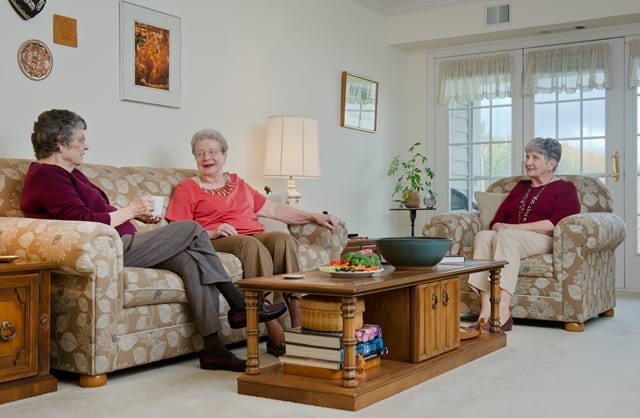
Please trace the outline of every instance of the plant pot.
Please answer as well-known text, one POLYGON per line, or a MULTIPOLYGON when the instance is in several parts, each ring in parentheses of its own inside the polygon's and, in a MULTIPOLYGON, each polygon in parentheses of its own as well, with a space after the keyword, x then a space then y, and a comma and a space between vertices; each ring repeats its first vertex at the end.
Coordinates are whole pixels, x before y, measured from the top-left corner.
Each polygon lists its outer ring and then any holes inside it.
POLYGON ((419 193, 416 192, 406 193, 405 199, 403 202, 406 207, 409 208, 416 208, 420 207, 421 197, 419 193))

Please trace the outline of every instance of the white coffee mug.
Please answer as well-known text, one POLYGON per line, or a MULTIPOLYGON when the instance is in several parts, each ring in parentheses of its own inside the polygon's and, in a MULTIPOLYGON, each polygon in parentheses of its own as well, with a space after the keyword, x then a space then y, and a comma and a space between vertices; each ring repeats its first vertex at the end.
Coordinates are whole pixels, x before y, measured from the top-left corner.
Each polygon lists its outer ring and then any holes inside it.
POLYGON ((164 196, 152 196, 153 201, 154 205, 154 208, 152 212, 152 216, 154 217, 159 216, 163 214, 164 196))

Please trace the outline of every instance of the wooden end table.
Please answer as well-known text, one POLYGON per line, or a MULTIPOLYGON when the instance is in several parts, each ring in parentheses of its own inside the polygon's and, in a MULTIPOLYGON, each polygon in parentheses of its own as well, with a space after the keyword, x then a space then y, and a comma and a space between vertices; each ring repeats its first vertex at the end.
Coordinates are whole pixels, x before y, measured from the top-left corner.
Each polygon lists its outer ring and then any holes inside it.
POLYGON ((54 263, 17 260, 7 263, 0 263, 0 404, 57 390, 57 380, 49 374, 50 358, 50 270, 59 267, 54 263))
POLYGON ((500 271, 506 261, 480 261, 468 260, 459 265, 441 265, 413 270, 397 270, 387 265, 384 272, 368 277, 352 279, 334 278, 320 271, 306 272, 302 280, 285 279, 283 275, 245 279, 236 283, 245 292, 247 307, 247 372, 237 378, 238 393, 348 410, 357 410, 480 357, 506 346, 506 336, 499 327, 500 271), (334 297, 342 301, 344 363, 341 381, 284 374, 280 364, 260 369, 258 345, 258 299, 264 291, 281 291, 334 297), (465 341, 459 341, 459 276, 480 271, 489 271, 491 283, 491 333, 465 341), (358 382, 355 362, 355 322, 356 302, 361 296, 365 301, 364 322, 382 325, 385 343, 389 349, 389 354, 383 357, 380 365, 368 370, 366 380, 358 382), (443 290, 447 290, 449 296, 445 304, 443 290))

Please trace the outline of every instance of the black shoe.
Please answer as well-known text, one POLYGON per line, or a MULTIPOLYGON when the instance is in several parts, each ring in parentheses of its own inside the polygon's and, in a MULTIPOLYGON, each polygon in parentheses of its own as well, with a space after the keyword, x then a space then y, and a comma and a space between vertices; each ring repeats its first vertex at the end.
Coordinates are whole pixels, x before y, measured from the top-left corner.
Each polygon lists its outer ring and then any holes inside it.
MULTIPOLYGON (((285 313, 287 309, 284 303, 273 305, 263 305, 258 312, 258 322, 264 322, 279 318, 281 316, 285 313)), ((227 315, 229 324, 232 329, 242 328, 246 327, 246 311, 235 311, 229 310, 227 315)))
POLYGON ((220 357, 213 353, 205 351, 200 351, 199 356, 200 368, 208 370, 225 370, 237 372, 244 372, 246 367, 246 361, 239 358, 232 354, 230 357, 220 357))
POLYGON ((277 357, 278 357, 282 356, 286 354, 286 350, 285 343, 283 342, 278 345, 276 345, 269 337, 266 342, 267 353, 271 354, 277 357))

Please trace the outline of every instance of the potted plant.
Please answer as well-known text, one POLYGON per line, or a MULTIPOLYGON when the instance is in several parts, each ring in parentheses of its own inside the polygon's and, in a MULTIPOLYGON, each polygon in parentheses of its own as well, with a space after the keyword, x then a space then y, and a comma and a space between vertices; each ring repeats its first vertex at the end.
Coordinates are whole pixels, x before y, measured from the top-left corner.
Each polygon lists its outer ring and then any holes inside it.
POLYGON ((396 155, 392 160, 387 171, 388 176, 398 175, 394 190, 393 195, 401 194, 403 202, 407 207, 414 208, 420 206, 421 196, 421 192, 427 192, 427 197, 435 199, 436 193, 431 190, 431 180, 434 178, 435 174, 428 164, 428 158, 416 149, 420 146, 420 142, 415 142, 409 149, 409 158, 405 160, 400 159, 400 154, 396 155))

